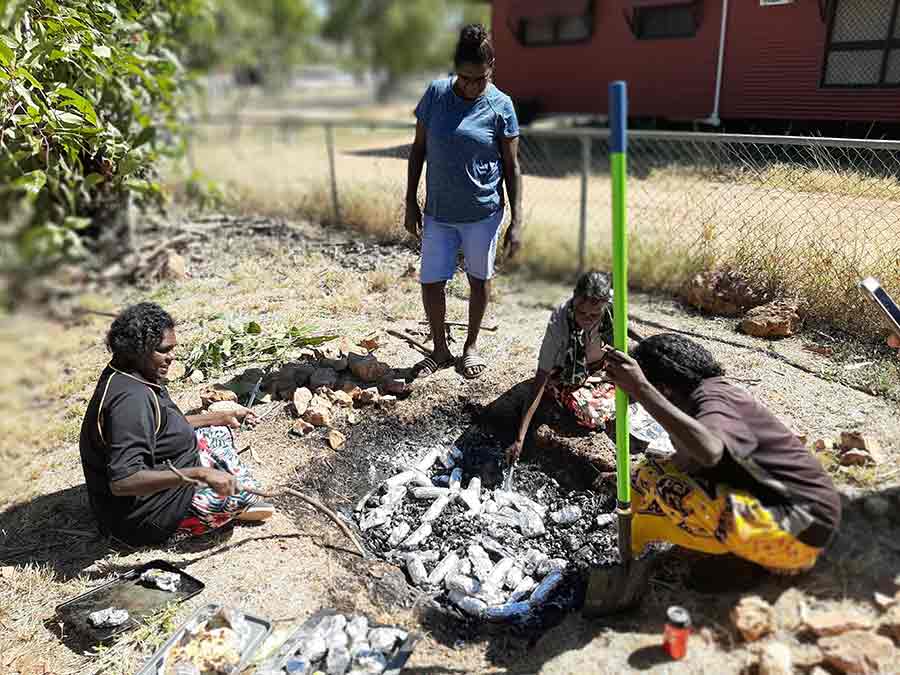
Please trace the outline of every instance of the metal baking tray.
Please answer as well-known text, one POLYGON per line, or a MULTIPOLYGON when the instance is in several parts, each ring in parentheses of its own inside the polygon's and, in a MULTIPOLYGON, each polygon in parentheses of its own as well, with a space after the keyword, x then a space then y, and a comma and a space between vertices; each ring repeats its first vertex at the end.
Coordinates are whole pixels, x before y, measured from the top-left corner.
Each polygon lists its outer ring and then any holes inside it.
MULTIPOLYGON (((199 609, 177 628, 173 634, 159 650, 154 654, 136 675, 161 675, 165 672, 167 656, 170 650, 183 636, 189 627, 195 626, 216 614, 224 606, 219 604, 209 604, 199 609)), ((261 646, 272 630, 272 623, 265 619, 237 610, 242 614, 249 627, 247 634, 241 636, 241 661, 227 674, 235 675, 245 668, 256 651, 261 646)))
POLYGON ((57 615, 69 631, 97 644, 105 643, 115 636, 133 628, 143 619, 152 615, 173 602, 182 602, 196 595, 206 587, 201 581, 163 560, 154 560, 130 571, 77 597, 55 607, 57 615), (179 589, 173 593, 141 584, 139 579, 144 572, 153 569, 177 573, 182 579, 179 589), (90 613, 110 607, 128 610, 130 619, 120 626, 104 628, 95 628, 87 621, 90 613))
MULTIPOLYGON (((275 653, 258 666, 258 670, 264 672, 274 672, 283 671, 288 661, 296 652, 304 638, 327 616, 338 614, 335 609, 323 609, 316 612, 285 640, 275 653)), ((418 634, 408 633, 406 640, 398 647, 388 661, 387 667, 382 675, 400 675, 420 638, 418 634)), ((394 627, 383 624, 370 624, 370 628, 392 628, 394 627)))

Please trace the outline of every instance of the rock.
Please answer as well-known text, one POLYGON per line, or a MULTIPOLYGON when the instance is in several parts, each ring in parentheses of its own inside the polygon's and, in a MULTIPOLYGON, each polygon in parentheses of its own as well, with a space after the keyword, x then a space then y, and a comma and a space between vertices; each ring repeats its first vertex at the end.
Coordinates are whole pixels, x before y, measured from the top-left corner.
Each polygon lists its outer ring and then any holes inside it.
POLYGON ((293 401, 294 412, 296 416, 301 417, 308 409, 314 397, 312 392, 307 387, 301 387, 296 389, 292 399, 293 401))
POLYGON ((302 418, 309 423, 318 427, 327 427, 331 425, 332 418, 331 417, 332 406, 328 400, 318 396, 314 396, 302 418))
POLYGON ((330 389, 334 388, 337 381, 337 373, 334 369, 328 368, 317 368, 310 377, 308 385, 309 389, 315 391, 322 387, 326 387, 330 389))
POLYGON ((333 450, 337 450, 345 444, 346 440, 345 436, 340 432, 336 430, 331 430, 328 435, 328 442, 330 446, 333 450))
POLYGON ((878 519, 887 517, 893 511, 893 506, 889 500, 880 496, 874 495, 864 499, 863 506, 866 513, 873 518, 878 519))
POLYGON ((810 671, 809 675, 831 675, 829 672, 822 668, 818 666, 817 666, 810 671))
POLYGON ((359 396, 362 392, 362 389, 354 382, 345 380, 341 383, 340 390, 350 395, 355 402, 359 396))
POLYGON ((800 627, 803 621, 805 598, 801 591, 795 588, 790 588, 779 596, 778 600, 773 605, 777 625, 781 628, 790 631, 795 631, 800 627))
POLYGON ((290 363, 284 365, 274 376, 266 389, 280 400, 291 400, 297 388, 306 386, 315 368, 308 364, 290 363))
POLYGON ((794 666, 801 668, 810 668, 823 662, 824 656, 821 650, 816 645, 810 644, 796 644, 790 646, 791 655, 794 666))
POLYGON ((390 367, 372 355, 360 356, 352 353, 349 357, 349 367, 353 375, 366 382, 371 383, 376 382, 389 373, 390 367))
POLYGON ((307 435, 313 431, 316 427, 302 419, 295 422, 290 432, 301 437, 307 435))
POLYGON ((879 464, 884 463, 884 458, 879 440, 864 435, 858 432, 842 432, 840 439, 840 449, 843 451, 841 457, 841 463, 844 464, 844 456, 853 451, 861 451, 867 454, 871 459, 870 463, 879 464))
POLYGON ((359 395, 355 400, 359 405, 366 405, 378 403, 380 399, 380 395, 377 388, 372 387, 361 391, 359 395))
POLYGON ((889 638, 866 631, 854 630, 840 635, 822 638, 817 642, 827 664, 845 673, 860 674, 887 672, 896 665, 897 654, 893 644, 889 638))
POLYGON ((348 361, 347 357, 340 357, 338 358, 322 358, 319 363, 321 368, 331 369, 337 372, 341 372, 346 370, 348 366, 348 361))
POLYGON ((726 316, 738 316, 749 309, 763 304, 769 300, 765 292, 756 289, 745 279, 735 272, 715 271, 698 274, 692 278, 682 292, 687 303, 705 312, 726 316))
POLYGON ((757 640, 773 631, 775 626, 775 616, 774 609, 759 596, 748 596, 741 599, 732 611, 731 616, 736 629, 740 632, 745 641, 752 642, 757 640))
POLYGON ((203 390, 200 395, 201 399, 201 405, 204 409, 208 409, 213 404, 219 402, 238 402, 238 397, 235 392, 220 385, 215 385, 214 387, 203 390))
POLYGON ((874 601, 877 606, 883 610, 886 610, 895 605, 900 604, 900 590, 893 596, 887 595, 876 591, 874 594, 874 601))
POLYGON ((890 606, 880 622, 880 630, 900 643, 900 604, 895 603, 890 606))
POLYGON ((171 382, 182 380, 185 376, 186 371, 186 367, 183 362, 176 360, 170 364, 167 376, 167 380, 171 382))
POLYGON ((410 387, 403 378, 396 378, 389 374, 378 381, 378 388, 381 393, 401 396, 409 393, 410 387))
POLYGON ((206 378, 203 372, 199 370, 193 370, 189 377, 190 381, 195 384, 200 384, 204 382, 206 378))
POLYGON ((340 390, 338 391, 331 392, 330 399, 336 405, 340 407, 352 408, 353 404, 353 399, 350 394, 340 390))
POLYGON ((819 439, 815 441, 814 448, 816 451, 820 452, 833 449, 836 445, 834 439, 819 439))
POLYGON ((763 646, 760 654, 758 672, 759 675, 793 675, 793 668, 791 651, 787 645, 777 642, 769 642, 763 646))
POLYGON ((357 425, 361 421, 359 415, 354 411, 350 411, 347 416, 347 423, 352 426, 357 425))
POLYGON ((741 322, 741 331, 748 335, 765 338, 776 337, 790 337, 799 329, 801 321, 795 304, 780 301, 776 301, 751 309, 741 322))
POLYGON ((242 411, 246 408, 235 401, 218 401, 210 405, 208 409, 210 412, 214 412, 237 413, 242 411))
POLYGON ((874 465, 877 463, 874 457, 867 451, 863 450, 854 449, 852 450, 848 450, 840 454, 840 464, 844 466, 861 466, 874 465))
POLYGON ((834 636, 853 631, 870 630, 873 626, 873 621, 867 617, 851 611, 836 610, 818 612, 807 617, 806 626, 818 636, 834 636))
POLYGON ((397 403, 398 399, 396 396, 388 394, 380 397, 378 404, 383 407, 388 407, 392 406, 397 403))
POLYGON ((160 272, 161 279, 172 281, 182 281, 188 279, 187 264, 184 257, 174 252, 170 251, 166 253, 166 257, 163 263, 160 272))

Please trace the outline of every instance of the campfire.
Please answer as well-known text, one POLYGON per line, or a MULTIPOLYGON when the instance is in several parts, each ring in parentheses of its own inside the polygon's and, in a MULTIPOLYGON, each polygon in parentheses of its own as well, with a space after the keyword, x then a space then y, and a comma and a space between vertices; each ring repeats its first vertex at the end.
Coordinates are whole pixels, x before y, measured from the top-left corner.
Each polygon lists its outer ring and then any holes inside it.
POLYGON ((419 456, 395 460, 403 468, 360 499, 353 513, 368 549, 380 557, 405 568, 410 584, 434 596, 436 601, 471 618, 492 621, 525 621, 537 616, 548 603, 567 604, 580 569, 616 561, 614 498, 593 492, 569 491, 533 465, 522 465, 517 469, 514 490, 504 490, 487 466, 497 466, 498 448, 475 447, 464 451, 450 444, 425 449, 419 456))

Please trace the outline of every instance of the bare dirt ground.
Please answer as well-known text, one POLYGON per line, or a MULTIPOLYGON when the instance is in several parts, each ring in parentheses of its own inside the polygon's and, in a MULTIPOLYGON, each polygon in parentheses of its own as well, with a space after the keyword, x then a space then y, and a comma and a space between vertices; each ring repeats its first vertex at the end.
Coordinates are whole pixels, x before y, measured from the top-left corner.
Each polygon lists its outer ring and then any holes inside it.
MULTIPOLYGON (((402 573, 386 565, 361 561, 330 522, 288 497, 276 499, 278 514, 262 526, 240 526, 207 541, 160 551, 114 552, 96 535, 86 499, 77 448, 77 426, 106 356, 102 341, 109 318, 84 313, 63 325, 24 315, 5 319, 0 341, 6 370, 2 384, 9 418, 33 421, 3 428, 16 447, 4 447, 0 508, 0 673, 133 673, 173 626, 201 604, 221 600, 274 620, 280 636, 322 606, 364 612, 373 618, 422 632, 424 637, 408 665, 410 673, 738 673, 754 658, 729 621, 729 612, 742 593, 728 590, 714 595, 687 590, 685 582, 695 558, 669 555, 655 573, 642 610, 613 620, 584 620, 575 612, 542 633, 468 626, 428 613, 406 591, 402 573), (168 618, 107 651, 90 655, 53 620, 53 607, 124 569, 161 557, 205 581, 207 589, 168 618), (663 661, 658 650, 666 606, 677 602, 690 609, 697 629, 685 662, 663 661)), ((874 617, 873 592, 886 587, 900 570, 896 512, 900 514, 900 417, 895 403, 800 370, 773 355, 780 354, 829 377, 845 368, 803 348, 811 341, 835 341, 815 333, 770 344, 736 334, 733 321, 698 317, 666 298, 638 295, 631 302, 639 329, 648 334, 662 330, 656 324, 705 336, 701 341, 742 382, 811 442, 855 428, 881 441, 886 460, 874 469, 840 469, 829 455, 822 456, 847 495, 845 520, 839 540, 813 572, 797 579, 767 578, 751 591, 775 604, 781 626, 777 638, 797 648, 807 637, 790 627, 798 608, 852 607, 874 617), (888 512, 874 517, 866 499, 875 491, 892 501, 888 512)), ((191 251, 191 279, 142 291, 123 289, 81 298, 82 307, 111 311, 143 298, 157 301, 176 316, 181 350, 222 329, 226 321, 256 320, 267 326, 307 324, 354 339, 422 318, 417 281, 407 274, 416 254, 401 247, 347 244, 353 234, 306 225, 262 228, 252 232, 239 223, 205 222, 209 238, 191 251)), ((367 447, 383 449, 406 439, 440 438, 472 425, 472 410, 489 404, 532 375, 549 309, 569 295, 569 287, 500 276, 486 323, 500 328, 483 336, 482 352, 492 365, 481 379, 468 383, 449 370, 417 385, 411 397, 385 409, 362 409, 360 424, 340 428, 348 436, 345 449, 331 451, 321 432, 301 439, 288 434, 294 420, 281 409, 238 439, 239 448, 251 443, 256 459, 242 455, 265 486, 302 485, 333 506, 355 502, 354 479, 338 490, 332 481, 317 481, 324 468, 341 466, 341 454, 367 447)), ((851 370, 858 384, 877 374, 884 389, 897 384, 897 366, 866 353, 872 364, 851 370)), ((413 365, 420 357, 401 341, 384 337, 377 356, 397 368, 413 365)), ((449 318, 465 321, 466 287, 459 275, 448 293, 449 318)), ((198 406, 201 385, 178 381, 170 389, 184 411, 198 406)), ((222 373, 211 381, 224 382, 235 373, 222 373)))

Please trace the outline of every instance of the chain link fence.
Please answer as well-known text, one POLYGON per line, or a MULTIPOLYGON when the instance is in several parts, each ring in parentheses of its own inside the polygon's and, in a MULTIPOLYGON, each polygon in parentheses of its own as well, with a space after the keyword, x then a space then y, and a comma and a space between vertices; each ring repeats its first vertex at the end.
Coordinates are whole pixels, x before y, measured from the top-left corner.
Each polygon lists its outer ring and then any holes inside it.
MULTIPOLYGON (((637 131, 630 134, 628 200, 631 278, 638 288, 676 291, 697 272, 714 269, 735 270, 763 288, 798 299, 809 318, 873 336, 884 331, 882 319, 854 288, 861 276, 877 276, 888 289, 900 294, 900 142, 818 138, 637 131)), ((414 129, 412 124, 381 121, 334 121, 284 117, 242 117, 205 118, 194 125, 189 152, 192 167, 221 185, 248 211, 304 216, 358 228, 386 241, 403 238, 402 223, 408 152, 414 129)), ((611 201, 606 130, 594 129, 536 130, 524 130, 520 142, 526 239, 519 265, 538 276, 569 279, 586 267, 609 268, 611 251, 611 201)), ((419 188, 424 202, 424 177, 419 188)))

